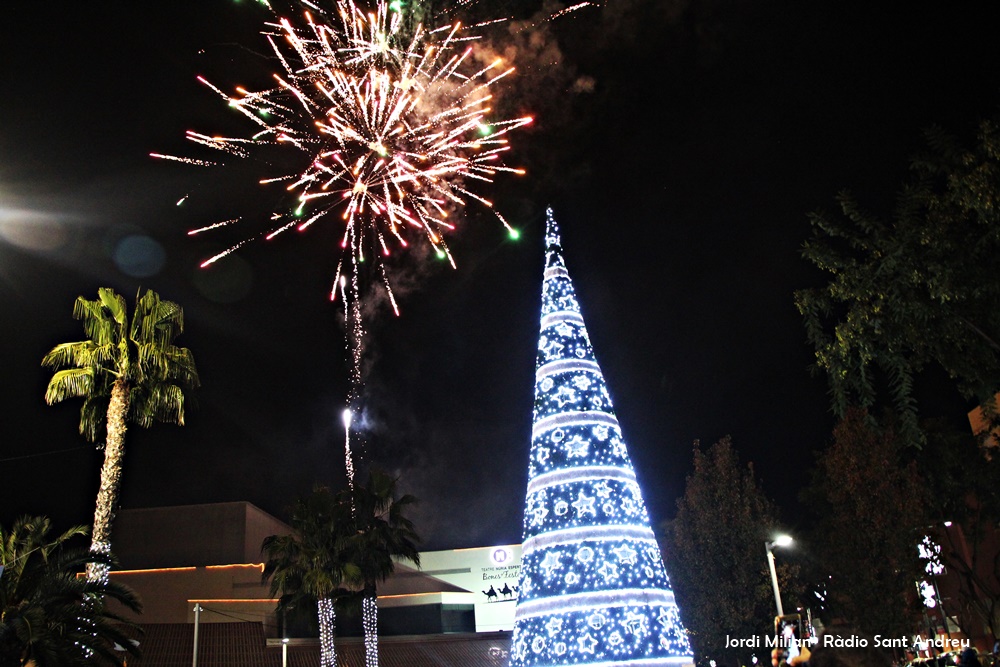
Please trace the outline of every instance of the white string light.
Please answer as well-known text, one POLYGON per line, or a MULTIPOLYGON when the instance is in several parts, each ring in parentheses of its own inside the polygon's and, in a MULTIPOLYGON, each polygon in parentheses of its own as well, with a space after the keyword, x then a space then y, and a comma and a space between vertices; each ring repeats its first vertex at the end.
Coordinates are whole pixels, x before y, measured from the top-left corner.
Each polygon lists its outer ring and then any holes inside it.
POLYGON ((337 667, 334 638, 335 634, 335 608, 333 598, 320 598, 318 602, 318 616, 319 622, 321 655, 320 660, 321 667, 337 667))
POLYGON ((364 633, 366 667, 377 667, 378 663, 377 646, 377 604, 374 596, 366 596, 362 602, 362 617, 364 633))

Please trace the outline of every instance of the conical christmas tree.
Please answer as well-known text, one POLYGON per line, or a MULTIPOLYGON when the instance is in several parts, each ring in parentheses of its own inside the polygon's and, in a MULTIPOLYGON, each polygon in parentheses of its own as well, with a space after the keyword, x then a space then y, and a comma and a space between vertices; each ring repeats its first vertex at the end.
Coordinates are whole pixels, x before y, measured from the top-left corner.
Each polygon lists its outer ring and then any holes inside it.
POLYGON ((546 261, 542 292, 541 324, 536 367, 534 415, 525 511, 522 563, 510 662, 511 667, 538 667, 550 665, 673 665, 693 662, 692 653, 678 610, 603 376, 597 363, 562 254, 558 227, 549 209, 545 239, 546 261))

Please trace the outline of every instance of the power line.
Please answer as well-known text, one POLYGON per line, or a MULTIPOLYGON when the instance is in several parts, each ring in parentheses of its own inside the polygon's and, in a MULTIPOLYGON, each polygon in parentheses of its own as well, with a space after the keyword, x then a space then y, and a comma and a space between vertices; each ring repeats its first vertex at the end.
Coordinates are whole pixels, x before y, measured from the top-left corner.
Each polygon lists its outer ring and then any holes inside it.
POLYGON ((28 459, 74 451, 83 451, 83 447, 75 447, 52 451, 18 456, 5 458, 0 459, 0 462, 9 462, 11 461, 28 459))

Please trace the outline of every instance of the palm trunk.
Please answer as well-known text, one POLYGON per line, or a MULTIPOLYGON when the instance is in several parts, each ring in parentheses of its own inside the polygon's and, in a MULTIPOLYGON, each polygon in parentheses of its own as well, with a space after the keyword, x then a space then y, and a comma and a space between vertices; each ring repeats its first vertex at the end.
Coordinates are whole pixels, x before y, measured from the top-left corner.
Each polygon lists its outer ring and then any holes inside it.
MULTIPOLYGON (((106 421, 107 437, 104 452, 104 460, 101 472, 100 487, 97 495, 92 536, 91 552, 102 553, 110 553, 110 538, 115 509, 118 503, 118 498, 124 451, 124 440, 127 427, 126 418, 129 406, 129 384, 124 378, 119 378, 113 383, 106 421)), ((87 578, 92 581, 106 579, 108 570, 107 566, 90 563, 87 568, 87 578)))
POLYGON ((321 667, 336 667, 335 636, 335 607, 333 599, 328 597, 317 600, 318 606, 318 615, 321 653, 320 662, 321 667))
POLYGON ((365 648, 365 667, 378 667, 377 609, 375 585, 366 585, 362 602, 362 614, 365 648))

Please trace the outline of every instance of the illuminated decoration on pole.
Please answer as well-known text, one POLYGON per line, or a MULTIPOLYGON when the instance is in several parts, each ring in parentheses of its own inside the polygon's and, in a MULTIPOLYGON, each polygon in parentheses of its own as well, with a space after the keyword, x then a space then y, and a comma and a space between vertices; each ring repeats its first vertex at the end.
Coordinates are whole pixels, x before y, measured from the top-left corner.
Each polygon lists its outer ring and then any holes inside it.
POLYGON ((934 586, 929 581, 922 580, 917 583, 918 591, 925 607, 933 609, 937 606, 937 600, 934 586))
POLYGON ((603 376, 597 363, 562 254, 558 227, 549 209, 545 239, 546 255, 535 384, 535 402, 525 511, 522 563, 510 662, 511 667, 539 667, 553 665, 628 665, 634 667, 693 663, 692 652, 678 610, 603 376))
MULTIPOLYGON (((944 600, 941 596, 937 584, 937 577, 945 573, 945 568, 941 560, 941 546, 929 535, 924 535, 922 541, 917 545, 919 557, 924 563, 924 572, 930 576, 930 582, 923 580, 916 583, 925 607, 930 609, 938 608, 941 615, 944 630, 947 635, 949 622, 944 609, 944 600)), ((945 522, 945 528, 950 527, 950 522, 945 522)))
POLYGON ((928 575, 935 576, 943 574, 945 569, 941 561, 941 546, 935 542, 931 536, 925 535, 917 548, 920 559, 925 562, 924 567, 925 571, 928 575))

